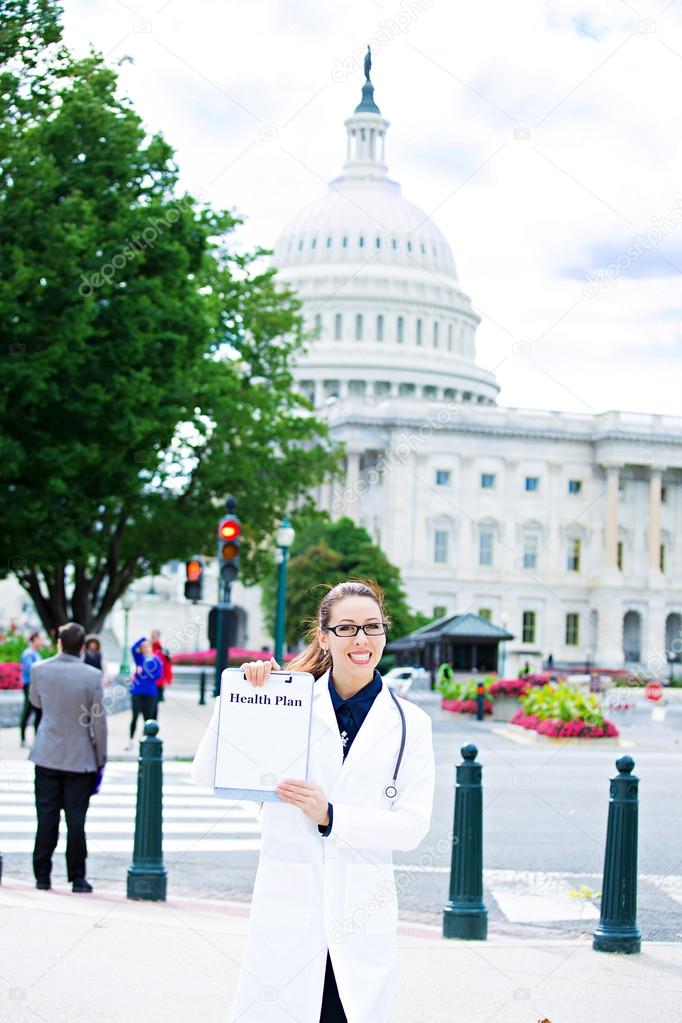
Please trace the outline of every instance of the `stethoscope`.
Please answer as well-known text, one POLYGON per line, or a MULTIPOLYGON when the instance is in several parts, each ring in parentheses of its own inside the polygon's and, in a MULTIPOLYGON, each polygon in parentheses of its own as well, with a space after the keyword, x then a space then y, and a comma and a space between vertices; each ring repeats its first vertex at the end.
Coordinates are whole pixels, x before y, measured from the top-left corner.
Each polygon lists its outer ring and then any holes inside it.
POLYGON ((406 739, 406 722, 404 712, 397 697, 389 687, 389 692, 399 712, 401 720, 401 739, 400 746, 393 773, 392 779, 386 786, 384 790, 384 794, 386 798, 392 801, 396 800, 398 796, 397 778, 403 756, 406 739))

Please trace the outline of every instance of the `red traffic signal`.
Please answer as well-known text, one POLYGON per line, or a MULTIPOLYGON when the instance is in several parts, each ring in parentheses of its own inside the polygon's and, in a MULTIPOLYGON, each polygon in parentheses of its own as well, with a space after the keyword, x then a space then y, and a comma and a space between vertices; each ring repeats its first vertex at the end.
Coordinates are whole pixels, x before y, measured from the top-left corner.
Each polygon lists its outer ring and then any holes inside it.
POLYGON ((198 601, 202 599, 203 591, 203 584, 204 562, 203 558, 197 557, 185 561, 186 571, 186 579, 184 587, 185 598, 194 601, 198 601))
POLYGON ((218 535, 219 539, 227 541, 236 539, 240 536, 241 528, 240 524, 235 518, 226 518, 219 523, 218 530, 218 535))
POLYGON ((196 582, 202 575, 204 568, 203 562, 198 559, 193 559, 186 562, 186 578, 188 582, 196 582))

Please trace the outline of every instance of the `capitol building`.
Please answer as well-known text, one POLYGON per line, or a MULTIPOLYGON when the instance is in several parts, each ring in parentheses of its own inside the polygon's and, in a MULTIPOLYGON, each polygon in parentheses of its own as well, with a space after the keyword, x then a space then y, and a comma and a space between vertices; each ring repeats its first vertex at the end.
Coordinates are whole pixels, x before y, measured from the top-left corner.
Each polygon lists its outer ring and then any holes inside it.
POLYGON ((471 611, 505 627, 515 638, 507 644, 506 674, 527 662, 536 669, 551 655, 554 665, 642 666, 653 673, 666 673, 671 659, 680 660, 682 617, 682 419, 616 411, 590 415, 504 407, 497 402, 499 388, 493 373, 476 364, 476 331, 480 320, 460 282, 449 242, 428 216, 401 194, 400 185, 389 177, 385 160, 389 124, 374 99, 374 88, 367 71, 360 104, 346 121, 346 161, 326 193, 292 219, 275 244, 273 261, 281 277, 300 297, 312 340, 294 369, 297 383, 329 425, 332 438, 345 445, 345 481, 319 485, 316 504, 336 518, 346 514, 365 528, 400 570, 410 606, 432 617, 471 611))

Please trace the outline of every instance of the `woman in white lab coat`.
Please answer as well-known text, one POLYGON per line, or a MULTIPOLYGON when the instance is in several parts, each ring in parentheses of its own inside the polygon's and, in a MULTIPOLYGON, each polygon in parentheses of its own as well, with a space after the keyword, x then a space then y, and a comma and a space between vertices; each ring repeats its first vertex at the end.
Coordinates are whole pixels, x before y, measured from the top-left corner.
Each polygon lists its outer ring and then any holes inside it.
MULTIPOLYGON (((394 789, 390 788, 403 736, 402 716, 389 690, 375 670, 385 647, 388 622, 381 592, 375 584, 350 581, 331 587, 321 602, 307 649, 287 665, 287 670, 310 671, 315 679, 308 781, 285 778, 276 790, 282 802, 268 802, 263 807, 262 845, 253 894, 248 941, 232 1017, 235 1023, 382 1023, 390 1021, 390 996, 396 951, 397 900, 392 860, 393 850, 412 850, 425 838, 430 826, 434 787, 434 765, 430 717, 415 705, 400 700, 405 720, 404 751, 394 789), (337 701, 377 693, 346 755, 329 687, 330 671, 337 701)), ((191 775, 200 784, 212 784, 218 709, 196 754, 191 775)), ((276 662, 253 661, 242 668, 254 686, 265 685, 276 662)))

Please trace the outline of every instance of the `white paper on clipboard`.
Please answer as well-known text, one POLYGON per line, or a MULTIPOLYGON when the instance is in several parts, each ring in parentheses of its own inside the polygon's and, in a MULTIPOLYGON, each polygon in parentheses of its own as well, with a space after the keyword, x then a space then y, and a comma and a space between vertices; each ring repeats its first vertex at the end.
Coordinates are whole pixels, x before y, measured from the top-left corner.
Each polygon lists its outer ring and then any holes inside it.
POLYGON ((272 672, 264 686, 255 687, 246 680, 242 669, 227 669, 222 673, 214 787, 216 796, 259 801, 280 801, 274 790, 277 784, 286 777, 307 780, 314 679, 311 673, 282 671, 272 672))

